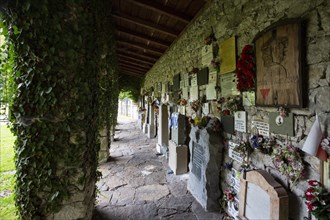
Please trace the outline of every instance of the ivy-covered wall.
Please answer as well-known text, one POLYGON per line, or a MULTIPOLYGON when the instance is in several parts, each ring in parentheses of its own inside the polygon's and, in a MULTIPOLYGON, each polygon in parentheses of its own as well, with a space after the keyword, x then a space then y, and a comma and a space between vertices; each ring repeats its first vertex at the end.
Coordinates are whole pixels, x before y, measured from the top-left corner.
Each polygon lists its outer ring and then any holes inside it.
POLYGON ((16 64, 14 68, 14 75, 18 90, 13 102, 12 115, 13 130, 17 138, 15 146, 17 171, 16 204, 22 219, 91 219, 95 194, 95 184, 97 177, 98 152, 99 148, 98 137, 98 129, 104 127, 110 128, 116 116, 116 106, 118 95, 116 71, 113 48, 114 44, 109 17, 105 15, 105 10, 111 2, 107 1, 67 0, 68 1, 25 0, 21 1, 8 1, 7 9, 4 13, 5 23, 10 31, 10 39, 14 48, 16 64))
MULTIPOLYGON (((305 108, 293 108, 289 111, 294 114, 294 127, 295 135, 289 139, 295 148, 302 148, 317 113, 320 119, 322 131, 326 137, 330 135, 330 58, 329 54, 330 8, 329 1, 321 0, 279 0, 269 1, 247 0, 215 0, 209 2, 205 9, 186 29, 180 37, 157 62, 147 74, 144 81, 143 88, 147 91, 159 82, 172 82, 174 74, 190 72, 194 68, 202 68, 202 49, 205 44, 204 39, 211 34, 212 29, 218 44, 233 36, 236 36, 237 46, 237 55, 241 52, 243 47, 248 44, 252 44, 253 39, 257 34, 278 21, 293 18, 302 18, 304 25, 305 35, 303 39, 306 55, 302 60, 304 67, 304 77, 309 80, 304 82, 308 85, 304 92, 304 96, 309 100, 305 108)), ((292 219, 301 219, 308 215, 303 197, 308 185, 306 179, 315 179, 320 180, 320 159, 303 153, 303 161, 305 168, 304 179, 293 184, 289 183, 288 178, 277 170, 273 168, 272 157, 255 150, 250 159, 252 167, 260 169, 266 169, 284 185, 290 196, 289 209, 289 214, 292 219)), ((269 114, 277 111, 277 107, 257 107, 253 105, 243 107, 248 116, 247 124, 248 130, 245 134, 228 135, 229 139, 236 142, 248 139, 253 132, 250 121, 258 119, 269 123, 269 114)), ((224 190, 230 184, 230 171, 222 171, 222 186, 224 190)), ((286 143, 287 135, 274 135, 279 142, 286 143)), ((234 160, 233 164, 235 169, 241 169, 240 164, 234 160)), ((221 116, 213 108, 212 116, 221 116)), ((186 115, 190 117, 189 104, 186 108, 186 115)), ((231 163, 232 159, 226 156, 224 162, 231 163)))

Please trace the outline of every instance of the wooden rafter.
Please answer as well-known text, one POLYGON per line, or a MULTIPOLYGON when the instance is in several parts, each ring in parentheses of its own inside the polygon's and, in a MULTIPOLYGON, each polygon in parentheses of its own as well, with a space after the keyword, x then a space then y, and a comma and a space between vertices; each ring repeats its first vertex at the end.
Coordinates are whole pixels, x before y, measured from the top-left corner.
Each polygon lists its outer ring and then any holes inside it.
POLYGON ((139 77, 143 77, 143 75, 136 73, 125 70, 120 70, 120 73, 126 75, 139 77))
POLYGON ((125 59, 132 62, 133 60, 133 62, 136 61, 134 62, 144 63, 152 66, 154 63, 155 62, 151 62, 149 61, 143 60, 140 58, 133 57, 135 56, 133 55, 122 54, 118 53, 117 56, 121 59, 125 59))
POLYGON ((134 42, 125 41, 120 39, 121 40, 117 40, 117 43, 124 44, 138 49, 150 51, 150 52, 155 53, 162 55, 164 52, 164 51, 154 48, 149 47, 146 45, 141 44, 134 42))
POLYGON ((178 33, 174 31, 173 30, 173 29, 159 25, 149 21, 144 20, 140 18, 134 17, 123 13, 119 13, 121 14, 119 15, 114 14, 113 17, 132 23, 160 32, 164 34, 166 34, 175 38, 178 36, 178 33))
POLYGON ((158 13, 164 14, 172 18, 174 18, 188 24, 192 18, 186 15, 185 15, 181 12, 177 11, 174 9, 164 5, 159 4, 154 1, 146 0, 129 0, 131 1, 135 4, 140 6, 144 8, 147 8, 154 11, 158 13))
POLYGON ((128 35, 139 39, 142 40, 148 41, 154 44, 165 47, 169 47, 171 43, 166 41, 164 41, 160 39, 156 39, 150 36, 136 32, 123 28, 118 28, 117 27, 116 32, 128 35))
POLYGON ((125 67, 120 67, 121 70, 123 70, 131 72, 138 74, 143 75, 147 72, 145 71, 140 71, 132 69, 125 67))
POLYGON ((151 65, 139 63, 136 61, 132 61, 134 62, 126 60, 121 58, 119 58, 119 62, 122 63, 130 64, 135 66, 142 67, 148 69, 152 68, 151 67, 151 65))
POLYGON ((154 62, 158 60, 159 56, 152 56, 149 54, 142 54, 135 52, 131 51, 127 51, 127 49, 121 48, 117 48, 117 51, 131 55, 133 55, 139 58, 139 59, 142 58, 145 60, 154 61, 154 62))
POLYGON ((121 67, 128 68, 134 70, 145 72, 147 72, 149 69, 142 68, 134 66, 129 64, 119 63, 120 68, 121 67))

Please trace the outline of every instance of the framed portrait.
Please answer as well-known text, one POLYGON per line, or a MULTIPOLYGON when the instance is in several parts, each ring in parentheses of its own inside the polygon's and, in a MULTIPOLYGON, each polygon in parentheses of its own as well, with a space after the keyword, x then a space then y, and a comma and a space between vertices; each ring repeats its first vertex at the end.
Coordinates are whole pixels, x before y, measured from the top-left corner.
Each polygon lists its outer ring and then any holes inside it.
POLYGON ((321 162, 321 181, 325 188, 330 191, 330 159, 326 160, 328 161, 321 162))
POLYGON ((257 35, 254 40, 256 60, 256 89, 255 93, 257 106, 276 106, 299 107, 303 107, 302 92, 302 65, 301 61, 303 52, 302 49, 301 40, 302 34, 301 21, 295 19, 275 24, 257 35))

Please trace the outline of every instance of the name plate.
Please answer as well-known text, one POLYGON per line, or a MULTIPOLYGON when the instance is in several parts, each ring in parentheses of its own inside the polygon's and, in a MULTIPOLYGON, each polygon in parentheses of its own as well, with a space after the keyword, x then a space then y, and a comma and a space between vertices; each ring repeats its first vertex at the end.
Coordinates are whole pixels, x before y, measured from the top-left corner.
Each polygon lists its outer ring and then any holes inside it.
POLYGON ((258 133, 266 137, 269 137, 269 123, 268 123, 261 121, 252 121, 251 125, 253 129, 253 127, 254 127, 258 129, 258 133))
POLYGON ((240 163, 244 162, 243 161, 243 156, 238 152, 233 149, 237 146, 238 146, 238 144, 233 142, 229 141, 229 145, 228 156, 234 160, 240 163))
POLYGON ((191 77, 191 86, 197 86, 197 74, 193 74, 191 77))
POLYGON ((239 112, 235 112, 234 114, 235 130, 241 132, 246 132, 247 130, 246 126, 247 122, 246 117, 246 112, 244 111, 237 111, 239 112))
POLYGON ((198 92, 198 86, 193 86, 195 87, 190 87, 190 101, 194 101, 199 99, 198 92))

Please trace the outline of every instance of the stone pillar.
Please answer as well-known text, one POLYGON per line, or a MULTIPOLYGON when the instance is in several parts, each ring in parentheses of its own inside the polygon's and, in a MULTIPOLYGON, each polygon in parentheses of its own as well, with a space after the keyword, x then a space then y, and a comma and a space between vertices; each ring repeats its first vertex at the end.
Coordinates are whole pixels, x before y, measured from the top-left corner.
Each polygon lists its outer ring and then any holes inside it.
POLYGON ((147 134, 148 138, 154 138, 155 134, 155 116, 154 118, 155 114, 153 108, 153 107, 150 103, 149 108, 149 119, 148 128, 148 132, 147 134))
POLYGON ((158 142, 156 146, 156 149, 158 153, 160 153, 164 154, 164 150, 166 153, 169 142, 168 141, 169 137, 168 118, 168 110, 167 105, 163 104, 159 106, 159 118, 158 137, 158 142))
POLYGON ((110 146, 108 131, 109 133, 108 129, 105 128, 99 131, 100 148, 99 155, 99 159, 98 157, 99 163, 101 163, 106 162, 110 155, 109 148, 110 148, 109 144, 110 146))
POLYGON ((171 133, 171 140, 178 145, 182 145, 185 144, 186 138, 186 130, 185 117, 186 116, 176 112, 174 113, 172 113, 172 117, 171 118, 172 122, 171 133))

